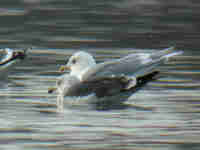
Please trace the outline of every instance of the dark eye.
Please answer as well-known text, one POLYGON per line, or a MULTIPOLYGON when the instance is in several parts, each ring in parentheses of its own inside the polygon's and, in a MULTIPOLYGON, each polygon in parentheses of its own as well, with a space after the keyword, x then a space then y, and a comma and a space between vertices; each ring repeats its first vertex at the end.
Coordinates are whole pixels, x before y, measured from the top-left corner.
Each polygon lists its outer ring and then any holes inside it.
POLYGON ((72 64, 75 64, 76 63, 76 59, 73 59, 72 62, 72 64))

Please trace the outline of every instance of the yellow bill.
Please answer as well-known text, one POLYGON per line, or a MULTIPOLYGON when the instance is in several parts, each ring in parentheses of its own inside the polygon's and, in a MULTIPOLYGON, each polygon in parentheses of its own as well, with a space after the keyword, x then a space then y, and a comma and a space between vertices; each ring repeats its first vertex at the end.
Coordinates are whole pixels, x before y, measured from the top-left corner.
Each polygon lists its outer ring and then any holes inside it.
POLYGON ((62 65, 59 69, 60 72, 64 72, 66 70, 70 70, 70 67, 66 66, 67 65, 62 65))

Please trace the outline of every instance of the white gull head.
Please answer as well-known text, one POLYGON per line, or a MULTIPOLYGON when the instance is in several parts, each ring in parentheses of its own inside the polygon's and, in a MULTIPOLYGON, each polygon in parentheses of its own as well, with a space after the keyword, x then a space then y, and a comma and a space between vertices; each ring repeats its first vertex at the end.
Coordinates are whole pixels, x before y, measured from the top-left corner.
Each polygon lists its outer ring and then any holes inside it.
POLYGON ((86 52, 81 51, 79 52, 78 52, 71 56, 67 64, 66 65, 66 69, 67 67, 70 71, 70 75, 71 75, 78 77, 81 81, 82 77, 82 76, 86 71, 87 73, 88 69, 96 65, 95 58, 94 60, 93 56, 86 52))

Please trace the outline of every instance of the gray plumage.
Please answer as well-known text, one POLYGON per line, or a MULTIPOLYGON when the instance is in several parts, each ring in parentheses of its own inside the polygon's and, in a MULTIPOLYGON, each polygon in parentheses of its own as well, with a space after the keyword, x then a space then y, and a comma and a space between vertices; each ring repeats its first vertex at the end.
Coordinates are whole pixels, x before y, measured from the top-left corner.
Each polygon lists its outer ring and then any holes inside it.
MULTIPOLYGON (((66 75, 59 79, 57 86, 60 92, 64 96, 84 96, 89 95, 93 93, 99 98, 103 97, 107 97, 117 95, 120 93, 131 93, 148 82, 151 81, 158 72, 156 70, 158 65, 162 64, 167 61, 169 57, 181 54, 183 52, 174 52, 172 47, 155 53, 149 54, 142 53, 136 54, 131 54, 127 56, 120 59, 109 61, 94 65, 91 65, 91 67, 85 66, 86 70, 81 77, 77 75, 66 75)), ((76 54, 70 58, 70 66, 72 70, 74 65, 78 65, 82 63, 80 60, 84 60, 85 56, 90 54, 84 55, 85 52, 79 52, 79 54, 76 54), (78 64, 72 63, 73 61, 78 64), (75 62, 74 59, 78 59, 75 62)), ((84 65, 81 69, 84 71, 84 65)), ((85 60, 90 61, 86 59, 85 59, 85 60)))
POLYGON ((96 94, 94 95, 99 98, 110 96, 113 96, 117 94, 130 91, 134 91, 140 88, 148 82, 153 80, 154 78, 158 73, 159 72, 155 71, 151 73, 143 76, 144 77, 138 77, 136 82, 135 82, 134 86, 128 87, 129 83, 132 82, 133 79, 129 77, 123 76, 109 77, 105 77, 93 78, 88 80, 82 81, 80 81, 77 77, 69 75, 65 75, 57 81, 58 92, 62 95, 65 96, 79 96, 77 97, 83 96, 87 96, 92 94, 96 94))
POLYGON ((87 71, 82 77, 83 81, 86 80, 93 78, 95 78, 105 76, 131 76, 140 77, 152 72, 157 66, 162 64, 168 60, 168 58, 172 56, 181 54, 183 52, 175 52, 173 51, 173 47, 154 53, 150 54, 142 53, 131 54, 123 58, 98 64, 87 71))
POLYGON ((6 79, 9 72, 15 65, 26 57, 25 51, 19 50, 15 50, 7 48, 3 50, 2 49, 2 54, 5 54, 3 55, 2 56, 0 62, 0 75, 1 79, 6 79))

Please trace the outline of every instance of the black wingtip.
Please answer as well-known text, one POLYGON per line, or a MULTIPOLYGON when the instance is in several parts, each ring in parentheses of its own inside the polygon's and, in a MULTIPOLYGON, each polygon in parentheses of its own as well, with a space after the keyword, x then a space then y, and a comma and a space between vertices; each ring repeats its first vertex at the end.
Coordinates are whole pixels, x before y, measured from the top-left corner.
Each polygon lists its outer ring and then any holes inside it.
POLYGON ((49 94, 53 93, 53 91, 54 90, 50 89, 48 91, 49 94))
POLYGON ((144 76, 140 77, 137 78, 137 87, 142 87, 149 82, 152 81, 156 80, 156 76, 161 72, 158 71, 154 71, 144 76))
POLYGON ((55 92, 56 90, 56 88, 55 87, 52 87, 48 88, 48 93, 50 94, 55 92))
POLYGON ((24 51, 18 51, 14 52, 14 57, 18 58, 16 59, 21 59, 22 60, 26 58, 26 52, 24 51))
POLYGON ((28 52, 32 50, 32 46, 31 48, 25 48, 21 50, 18 50, 14 52, 14 57, 15 57, 22 60, 26 58, 28 53, 28 52))

